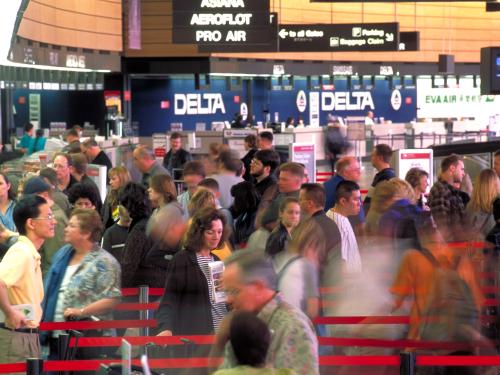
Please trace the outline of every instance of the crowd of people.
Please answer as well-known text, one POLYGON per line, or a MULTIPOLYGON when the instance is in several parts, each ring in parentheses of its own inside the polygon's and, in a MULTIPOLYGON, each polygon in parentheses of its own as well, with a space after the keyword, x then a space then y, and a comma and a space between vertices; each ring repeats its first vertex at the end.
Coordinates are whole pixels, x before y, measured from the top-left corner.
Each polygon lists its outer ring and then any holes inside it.
MULTIPOLYGON (((463 158, 454 154, 443 159, 438 179, 428 191, 428 172, 412 167, 404 180, 397 177, 391 166, 392 149, 381 143, 374 148, 370 159, 377 172, 364 200, 359 185, 362 172, 358 159, 345 155, 336 162, 336 174, 323 184, 309 182, 303 165, 293 162, 282 163, 266 133, 245 138, 248 154, 240 160, 226 145, 212 145, 208 160, 194 160, 183 148, 179 134, 171 135, 172 148, 161 165, 148 146, 140 145, 133 152, 135 166, 143 176, 135 183, 126 168, 112 164, 94 140, 71 146, 71 153, 57 153, 51 166, 23 182, 17 197, 7 175, 0 173, 0 215, 3 258, 0 264, 0 307, 6 318, 0 325, 0 348, 0 363, 16 362, 40 355, 38 323, 83 319, 137 318, 136 312, 117 312, 112 310, 123 298, 120 289, 144 285, 165 289, 155 316, 158 322, 157 335, 171 336, 215 334, 215 344, 203 354, 225 359, 217 374, 268 374, 268 368, 281 369, 279 373, 319 374, 318 353, 360 354, 375 353, 377 349, 319 347, 317 336, 427 339, 470 342, 472 347, 459 353, 473 354, 472 342, 496 336, 496 324, 480 327, 477 316, 484 310, 478 271, 496 272, 496 257, 500 244, 500 180, 494 168, 482 170, 471 192, 461 188, 465 173, 463 158), (310 322, 319 316, 366 315, 410 314, 410 327, 334 325, 314 325, 310 322), (109 187, 103 203, 96 185, 86 174, 88 162, 107 166, 109 187), (473 254, 449 243, 484 239, 489 245, 473 254), (449 293, 455 295, 461 317, 453 315, 452 309, 435 307, 437 288, 441 305, 446 305, 449 293), (446 324, 430 329, 426 317, 447 311, 446 324), (175 169, 181 169, 185 190, 179 195, 172 174, 175 169), (222 261, 225 266, 222 275, 215 271, 222 261)), ((41 343, 50 348, 49 358, 57 358, 57 330, 40 336, 41 343)), ((108 336, 124 333, 106 329, 97 334, 108 336)), ((90 358, 97 353, 81 350, 79 358, 90 358)))

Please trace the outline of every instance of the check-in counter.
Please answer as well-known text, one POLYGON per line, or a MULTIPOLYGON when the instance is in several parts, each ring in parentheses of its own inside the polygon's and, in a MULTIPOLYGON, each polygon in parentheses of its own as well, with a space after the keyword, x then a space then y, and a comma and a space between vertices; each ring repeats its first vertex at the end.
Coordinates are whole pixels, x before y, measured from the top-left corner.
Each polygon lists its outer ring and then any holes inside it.
POLYGON ((222 144, 224 139, 223 138, 223 131, 195 131, 195 147, 188 151, 196 158, 200 158, 209 154, 209 145, 212 143, 217 143, 222 144))
POLYGON ((316 148, 316 160, 321 161, 326 160, 325 143, 325 131, 326 127, 320 126, 322 127, 304 127, 290 128, 286 129, 284 133, 280 133, 274 134, 274 144, 277 146, 288 146, 292 143, 314 143, 316 148))
MULTIPOLYGON (((210 143, 223 143, 223 131, 176 131, 176 133, 180 133, 182 140, 183 148, 191 153, 195 159, 208 155, 209 147, 210 143)), ((167 153, 170 148, 170 145, 168 141, 169 137, 172 132, 168 132, 165 139, 165 146, 167 153)), ((151 144, 152 142, 150 137, 147 144, 151 144)))

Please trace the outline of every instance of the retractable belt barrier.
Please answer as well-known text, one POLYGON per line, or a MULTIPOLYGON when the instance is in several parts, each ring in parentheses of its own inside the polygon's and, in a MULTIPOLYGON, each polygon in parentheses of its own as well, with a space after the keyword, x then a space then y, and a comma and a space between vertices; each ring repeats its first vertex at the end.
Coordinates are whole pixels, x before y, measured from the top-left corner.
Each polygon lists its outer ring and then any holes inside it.
MULTIPOLYGON (((373 366, 400 367, 400 375, 414 374, 415 366, 472 366, 476 367, 493 366, 500 366, 500 356, 440 356, 418 355, 406 352, 399 355, 371 356, 325 356, 319 357, 319 366, 373 366)), ((26 373, 30 375, 39 375, 43 372, 86 371, 97 371, 102 364, 108 365, 122 362, 118 360, 82 360, 60 361, 45 361, 37 359, 29 359, 24 363, 0 364, 0 373, 26 373)), ((159 368, 205 368, 217 366, 222 362, 222 358, 170 358, 168 359, 149 359, 149 366, 154 369, 159 368)), ((140 360, 134 358, 131 362, 132 365, 141 366, 140 360)))
MULTIPOLYGON (((326 337, 318 337, 319 344, 325 346, 350 347, 354 346, 359 347, 375 347, 401 349, 404 348, 425 349, 460 350, 465 349, 487 347, 491 347, 491 343, 483 341, 471 342, 439 342, 408 340, 399 340, 364 338, 348 338, 326 337)), ((192 344, 203 345, 212 345, 215 341, 215 336, 209 335, 201 335, 197 336, 163 336, 141 337, 137 336, 123 337, 123 338, 133 346, 158 345, 185 345, 187 341, 192 344)), ((121 337, 80 337, 77 343, 78 347, 119 347, 122 343, 121 337)), ((76 346, 76 338, 71 338, 69 346, 72 347, 76 346)))
MULTIPOLYGON (((147 320, 121 320, 99 321, 81 321, 59 322, 42 322, 39 327, 40 331, 69 330, 90 330, 113 329, 136 328, 153 328, 157 327, 157 319, 149 319, 147 320)), ((410 324, 410 316, 353 316, 349 317, 345 316, 333 316, 331 317, 318 317, 313 320, 314 324, 332 325, 371 324, 410 324)), ((482 315, 480 321, 487 322, 492 322, 498 318, 494 315, 482 315)))

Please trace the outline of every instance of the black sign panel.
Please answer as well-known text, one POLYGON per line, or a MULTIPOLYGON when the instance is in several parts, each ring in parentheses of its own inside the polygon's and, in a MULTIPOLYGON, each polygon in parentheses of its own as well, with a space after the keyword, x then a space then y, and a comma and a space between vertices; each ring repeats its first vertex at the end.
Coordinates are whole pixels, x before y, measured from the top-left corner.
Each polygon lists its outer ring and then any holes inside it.
POLYGON ((411 31, 413 32, 401 32, 399 33, 400 39, 399 50, 402 51, 416 51, 420 50, 420 32, 416 31, 411 31))
MULTIPOLYGON (((239 46, 241 52, 246 49, 246 44, 255 45, 268 45, 270 40, 272 39, 273 30, 269 24, 268 26, 247 28, 232 28, 222 27, 215 29, 206 29, 202 30, 198 29, 178 29, 178 33, 174 33, 173 42, 181 44, 196 44, 217 47, 215 46, 232 45, 239 46)), ((211 51, 216 50, 212 47, 211 51)))
POLYGON ((172 0, 173 9, 174 15, 176 12, 207 13, 215 13, 220 12, 227 13, 231 12, 236 13, 244 11, 253 13, 269 11, 269 0, 172 0))
MULTIPOLYGON (((275 52, 278 50, 277 43, 277 30, 278 26, 277 21, 278 17, 277 13, 270 13, 269 22, 269 29, 267 37, 255 43, 245 43, 244 48, 245 52, 275 52)), ((237 53, 242 51, 242 44, 222 44, 198 44, 198 51, 202 53, 211 52, 235 52, 237 53)), ((251 32, 250 36, 253 40, 253 32, 251 32)))
POLYGON ((399 23, 371 23, 369 24, 336 24, 290 25, 279 25, 278 30, 278 40, 280 52, 332 52, 355 51, 397 51, 399 42, 399 23))
POLYGON ((230 27, 242 27, 265 26, 269 24, 269 11, 261 12, 243 12, 235 13, 223 11, 225 13, 200 13, 186 12, 178 12, 173 18, 173 29, 184 28, 205 28, 230 27))
POLYGON ((237 46, 244 48, 250 45, 260 45, 265 46, 271 44, 272 36, 275 32, 270 23, 269 0, 173 0, 173 43, 195 44, 215 47, 211 51, 215 51, 217 46, 237 46))

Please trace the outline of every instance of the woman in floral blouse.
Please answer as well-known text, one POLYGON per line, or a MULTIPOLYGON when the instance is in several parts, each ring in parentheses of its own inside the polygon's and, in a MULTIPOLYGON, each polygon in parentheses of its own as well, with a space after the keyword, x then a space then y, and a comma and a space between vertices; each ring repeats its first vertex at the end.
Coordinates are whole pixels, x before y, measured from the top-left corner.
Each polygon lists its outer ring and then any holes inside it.
MULTIPOLYGON (((120 287, 120 266, 116 259, 98 245, 100 241, 103 227, 98 212, 92 209, 74 209, 65 232, 65 240, 68 244, 64 246, 55 254, 52 265, 44 282, 45 290, 43 321, 54 321, 79 320, 95 317, 105 320, 111 319, 111 310, 119 302, 121 294, 120 287)), ((49 342, 51 353, 57 352, 57 341, 53 339, 59 332, 55 332, 49 342)), ((108 336, 113 335, 113 331, 105 331, 101 334, 108 336)), ((83 352, 81 358, 86 358, 83 352)))

